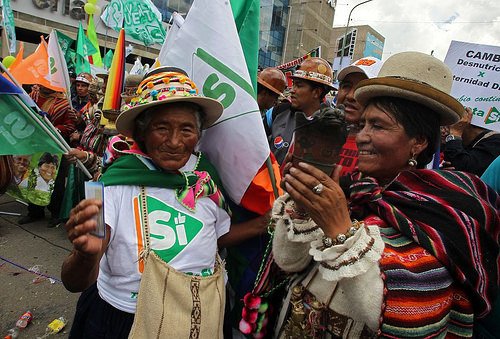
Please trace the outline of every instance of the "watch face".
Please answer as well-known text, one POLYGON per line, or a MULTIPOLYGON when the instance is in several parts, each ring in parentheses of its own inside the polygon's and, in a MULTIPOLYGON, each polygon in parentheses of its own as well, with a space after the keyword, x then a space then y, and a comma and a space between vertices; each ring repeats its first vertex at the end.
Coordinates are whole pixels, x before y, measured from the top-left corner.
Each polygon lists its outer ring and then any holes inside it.
POLYGON ((447 137, 446 135, 445 142, 448 142, 452 140, 454 140, 457 138, 453 135, 448 135, 447 137))

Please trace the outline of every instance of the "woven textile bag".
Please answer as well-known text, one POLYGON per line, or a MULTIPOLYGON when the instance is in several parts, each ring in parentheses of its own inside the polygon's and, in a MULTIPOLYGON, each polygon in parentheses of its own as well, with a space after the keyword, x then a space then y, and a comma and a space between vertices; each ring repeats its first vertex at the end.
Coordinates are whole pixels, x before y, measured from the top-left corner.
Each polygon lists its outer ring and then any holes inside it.
MULTIPOLYGON (((198 338, 202 339, 223 338, 223 326, 225 302, 224 266, 218 254, 216 258, 215 272, 210 276, 199 276, 189 275, 176 270, 165 262, 153 251, 149 251, 145 261, 145 266, 140 285, 134 322, 129 337, 135 339, 166 338, 182 339, 187 338, 194 339, 198 338)), ((143 220, 146 238, 146 249, 149 245, 149 235, 147 220, 143 220)), ((141 199, 142 209, 145 209, 145 199, 141 199)), ((147 217, 147 212, 141 214, 147 217)), ((145 197, 144 191, 141 197, 145 197)))

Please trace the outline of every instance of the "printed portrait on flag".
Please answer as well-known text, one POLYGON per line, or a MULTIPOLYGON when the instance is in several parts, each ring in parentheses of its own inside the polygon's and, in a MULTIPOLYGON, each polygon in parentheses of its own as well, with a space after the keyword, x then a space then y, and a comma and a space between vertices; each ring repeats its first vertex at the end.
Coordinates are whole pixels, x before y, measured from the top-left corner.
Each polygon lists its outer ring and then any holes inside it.
POLYGON ((45 206, 49 204, 54 187, 55 182, 61 159, 61 154, 52 154, 48 152, 43 152, 31 155, 17 155, 13 156, 13 171, 14 177, 12 183, 7 191, 13 197, 41 206, 45 206))
POLYGON ((31 155, 14 155, 13 158, 13 177, 14 183, 15 185, 19 185, 23 180, 25 180, 29 173, 28 172, 29 167, 31 160, 31 155))

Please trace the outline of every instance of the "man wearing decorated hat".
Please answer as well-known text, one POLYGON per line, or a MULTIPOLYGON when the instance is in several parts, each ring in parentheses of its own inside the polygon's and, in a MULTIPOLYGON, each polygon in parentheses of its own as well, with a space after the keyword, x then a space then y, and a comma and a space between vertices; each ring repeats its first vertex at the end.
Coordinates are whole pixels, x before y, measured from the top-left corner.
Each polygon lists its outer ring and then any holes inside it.
MULTIPOLYGON (((102 84, 96 76, 92 81, 89 87, 89 102, 82 110, 83 112, 82 117, 85 123, 85 128, 80 139, 80 148, 86 151, 89 151, 99 156, 102 156, 105 148, 107 140, 103 133, 103 129, 100 123, 102 115, 102 96, 100 93, 102 84)), ((88 155, 84 159, 88 159, 88 155)))
POLYGON ((122 155, 103 171, 101 180, 104 184, 105 207, 98 200, 84 200, 73 209, 65 227, 74 250, 63 263, 61 276, 66 288, 74 292, 85 291, 80 298, 69 338, 121 337, 142 338, 156 336, 163 338, 186 338, 195 329, 201 338, 221 338, 225 304, 224 268, 217 254, 217 240, 229 231, 230 219, 216 171, 202 153, 194 151, 204 130, 214 124, 224 111, 219 101, 199 95, 197 86, 182 70, 172 67, 161 67, 148 73, 138 87, 137 96, 116 120, 116 131, 136 142, 130 149, 121 149, 122 155), (95 218, 100 210, 104 210, 105 238, 98 238, 89 234, 96 228, 95 218))
POLYGON ((72 105, 74 109, 78 112, 86 105, 89 100, 89 86, 93 79, 93 77, 90 73, 82 72, 76 77, 75 82, 76 95, 72 99, 72 105))
POLYGON ((326 60, 316 57, 312 57, 303 61, 297 70, 292 75, 293 81, 293 85, 290 92, 291 107, 272 118, 272 112, 264 117, 264 123, 269 140, 270 147, 280 165, 283 162, 291 144, 295 127, 295 111, 302 111, 306 116, 310 116, 321 108, 321 105, 327 93, 334 88, 332 82, 333 71, 330 65, 326 60))
POLYGON ((354 62, 340 71, 337 78, 340 84, 338 90, 336 102, 338 106, 342 105, 345 113, 345 119, 348 124, 349 135, 340 153, 340 158, 339 163, 342 167, 341 175, 345 175, 351 173, 357 164, 358 158, 358 151, 355 140, 359 129, 359 122, 365 106, 358 103, 354 97, 354 92, 357 85, 360 81, 373 78, 377 76, 382 65, 382 61, 373 57, 364 57, 354 62))
POLYGON ((76 112, 76 130, 71 134, 70 139, 70 145, 73 147, 78 147, 80 143, 80 139, 82 134, 86 127, 84 116, 85 112, 88 111, 88 107, 94 103, 89 104, 90 102, 90 95, 89 90, 90 84, 95 82, 96 78, 89 73, 81 72, 77 77, 75 81, 76 94, 77 95, 73 97, 72 104, 76 112))
POLYGON ((269 109, 276 105, 278 99, 282 96, 284 91, 286 87, 286 78, 281 70, 274 67, 268 67, 263 70, 258 74, 257 85, 257 100, 261 113, 263 114, 269 109))

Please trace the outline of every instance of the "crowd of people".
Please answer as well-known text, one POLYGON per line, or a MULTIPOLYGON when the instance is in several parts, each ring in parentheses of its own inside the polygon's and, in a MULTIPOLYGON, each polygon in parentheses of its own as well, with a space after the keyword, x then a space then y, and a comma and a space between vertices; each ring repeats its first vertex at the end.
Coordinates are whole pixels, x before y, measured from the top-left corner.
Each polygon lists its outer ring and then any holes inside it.
MULTIPOLYGON (((16 157, 13 175, 18 184, 53 185, 50 226, 63 222, 74 251, 64 260, 61 275, 66 289, 81 293, 69 338, 112 338, 175 337, 205 338, 274 337, 278 338, 465 337, 494 337, 498 335, 500 264, 500 166, 500 134, 471 124, 472 111, 450 96, 453 77, 449 68, 435 57, 413 51, 392 55, 384 62, 370 56, 356 61, 336 74, 337 86, 329 62, 319 57, 306 58, 293 73, 291 88, 281 70, 269 67, 259 72, 256 96, 271 151, 280 166, 281 185, 285 193, 276 200, 271 211, 261 216, 245 212, 228 199, 216 169, 196 147, 204 132, 223 114, 223 105, 217 100, 202 96, 186 72, 176 67, 158 67, 143 76, 128 75, 122 97, 124 105, 115 123, 103 117, 102 106, 106 75, 77 74, 71 103, 63 94, 35 84, 29 94, 72 148, 61 160, 48 153, 41 157, 37 168, 43 180, 31 183, 25 173, 30 158, 16 157), (271 241, 273 263, 286 279, 268 311, 250 307, 245 295, 251 291, 265 247, 254 245, 271 241), (74 207, 66 218, 60 214, 69 169, 78 159, 104 187, 104 201, 74 197, 74 207), (104 239, 93 235, 101 209, 106 227, 104 239), (267 314, 267 329, 256 328, 256 316, 267 314), (334 144, 326 142, 334 134, 334 144), (240 259, 242 253, 252 260, 240 259)), ((44 207, 31 204, 19 223, 28 223, 44 218, 44 207)))

